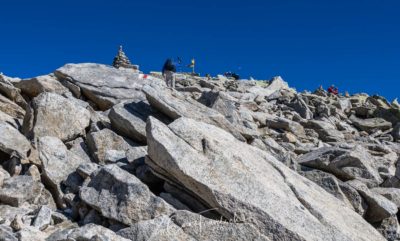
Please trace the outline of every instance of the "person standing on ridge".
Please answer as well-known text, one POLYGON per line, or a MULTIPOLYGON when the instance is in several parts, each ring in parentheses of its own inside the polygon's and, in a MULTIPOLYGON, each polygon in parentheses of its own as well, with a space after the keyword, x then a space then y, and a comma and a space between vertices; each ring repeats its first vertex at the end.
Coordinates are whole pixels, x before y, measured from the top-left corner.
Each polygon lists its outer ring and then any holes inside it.
POLYGON ((162 69, 162 74, 165 80, 168 87, 175 88, 175 78, 174 74, 176 73, 176 66, 172 59, 170 59, 170 58, 166 60, 162 69))
POLYGON ((329 93, 334 95, 338 95, 338 88, 333 85, 331 85, 328 89, 328 91, 329 93))

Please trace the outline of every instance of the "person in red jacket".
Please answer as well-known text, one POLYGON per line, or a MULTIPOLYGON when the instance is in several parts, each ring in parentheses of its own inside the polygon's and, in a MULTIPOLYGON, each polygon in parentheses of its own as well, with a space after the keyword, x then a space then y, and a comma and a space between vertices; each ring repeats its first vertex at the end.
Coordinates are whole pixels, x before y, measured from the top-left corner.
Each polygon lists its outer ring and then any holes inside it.
POLYGON ((330 93, 334 95, 338 95, 338 88, 333 85, 331 85, 328 89, 327 91, 330 93))

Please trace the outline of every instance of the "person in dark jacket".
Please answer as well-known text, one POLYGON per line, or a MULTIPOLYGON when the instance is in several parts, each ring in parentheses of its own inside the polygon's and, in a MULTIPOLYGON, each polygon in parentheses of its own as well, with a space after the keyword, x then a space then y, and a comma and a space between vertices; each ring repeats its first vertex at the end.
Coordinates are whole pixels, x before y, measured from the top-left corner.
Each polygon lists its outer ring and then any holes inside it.
POLYGON ((175 88, 175 78, 174 74, 176 73, 176 66, 172 59, 167 59, 162 69, 162 74, 165 80, 168 87, 175 88))

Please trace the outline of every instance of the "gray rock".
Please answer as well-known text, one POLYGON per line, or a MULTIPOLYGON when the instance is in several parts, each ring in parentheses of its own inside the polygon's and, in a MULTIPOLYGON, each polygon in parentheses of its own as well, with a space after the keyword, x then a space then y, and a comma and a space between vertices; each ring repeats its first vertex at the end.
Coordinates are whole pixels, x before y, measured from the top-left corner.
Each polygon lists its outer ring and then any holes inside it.
MULTIPOLYGON (((87 135, 87 141, 89 149, 93 156, 96 161, 102 164, 106 163, 106 159, 107 151, 113 150, 114 151, 121 151, 124 155, 120 158, 126 158, 126 153, 129 149, 134 147, 134 143, 129 143, 122 137, 118 135, 112 131, 108 129, 104 129, 96 132, 92 132, 87 135)), ((112 155, 109 152, 108 155, 112 155)))
POLYGON ((10 177, 9 173, 0 166, 0 187, 2 186, 5 179, 10 178, 10 177))
POLYGON ((398 208, 400 208, 400 189, 396 188, 386 188, 379 187, 375 188, 372 188, 371 191, 381 195, 383 196, 392 202, 397 205, 398 208))
POLYGON ((134 140, 142 143, 146 143, 146 133, 145 129, 146 123, 148 116, 157 116, 158 120, 163 118, 160 114, 155 111, 146 103, 142 101, 137 102, 125 101, 112 107, 110 111, 109 116, 111 123, 112 127, 119 133, 124 136, 130 138, 134 140))
POLYGON ((304 136, 305 134, 305 132, 303 126, 298 123, 282 117, 272 116, 270 114, 267 118, 266 123, 267 126, 274 129, 279 129, 289 131, 298 136, 304 136))
POLYGON ((25 202, 32 204, 38 203, 39 198, 44 188, 42 184, 39 182, 34 181, 32 177, 28 176, 15 176, 5 180, 1 189, 0 190, 0 201, 1 203, 10 205, 15 207, 19 207, 25 202))
POLYGON ((336 198, 340 200, 347 206, 353 209, 353 206, 347 198, 347 197, 341 188, 341 181, 331 174, 317 170, 314 170, 310 171, 300 172, 298 173, 317 184, 329 193, 336 197, 336 198))
POLYGON ((44 76, 40 76, 30 79, 23 80, 15 84, 16 87, 20 89, 22 93, 30 97, 31 98, 33 98, 37 96, 43 92, 50 92, 62 95, 69 92, 69 90, 60 83, 54 76, 50 75, 42 75, 44 76))
POLYGON ((0 110, 0 122, 4 122, 10 125, 16 129, 19 129, 21 127, 22 121, 19 119, 13 117, 5 113, 0 110))
POLYGON ((317 169, 334 174, 338 178, 343 181, 351 180, 356 178, 369 180, 377 184, 381 184, 382 180, 374 165, 374 158, 368 153, 366 149, 360 146, 357 146, 352 149, 346 149, 338 147, 324 147, 303 155, 298 158, 297 161, 300 165, 317 169))
POLYGON ((28 226, 25 227, 16 233, 16 237, 21 241, 23 240, 23 241, 27 240, 28 241, 34 240, 35 241, 44 241, 48 235, 34 227, 28 226))
POLYGON ((392 123, 388 122, 381 118, 377 118, 361 119, 354 116, 352 116, 349 118, 353 125, 355 126, 362 131, 366 131, 366 132, 370 133, 375 130, 380 130, 384 131, 389 129, 392 127, 392 123))
POLYGON ((1 204, 0 207, 0 218, 4 220, 9 223, 13 220, 14 220, 16 216, 25 216, 32 212, 33 212, 33 210, 29 208, 23 207, 15 207, 7 205, 1 204))
POLYGON ((1 151, 10 155, 14 152, 21 158, 27 158, 28 151, 29 151, 31 147, 30 142, 26 139, 27 138, 23 135, 16 129, 10 125, 4 122, 0 122, 0 151, 1 151))
POLYGON ((16 82, 20 81, 13 78, 10 78, 0 74, 0 96, 3 95, 7 97, 10 100, 18 105, 24 109, 26 108, 27 104, 25 100, 22 96, 19 89, 13 86, 15 80, 16 82))
POLYGON ((141 220, 147 220, 163 214, 168 215, 174 210, 171 206, 161 199, 150 192, 150 190, 134 176, 115 165, 107 165, 93 173, 90 178, 86 180, 84 185, 80 191, 80 196, 83 201, 101 213, 102 216, 129 225, 141 220))
POLYGON ((18 105, 7 98, 0 94, 0 111, 4 112, 5 113, 14 118, 20 119, 24 117, 25 113, 24 109, 18 105))
POLYGON ((306 127, 314 130, 318 133, 319 137, 322 141, 331 142, 340 142, 344 140, 344 134, 339 131, 338 131, 334 125, 326 121, 322 121, 312 120, 306 123, 306 127))
POLYGON ((42 163, 43 173, 43 178, 46 184, 50 187, 52 192, 59 207, 65 207, 65 203, 62 199, 63 195, 61 188, 61 184, 66 181, 69 176, 74 173, 79 166, 80 165, 87 162, 68 150, 61 140, 56 137, 47 136, 39 138, 38 145, 39 157, 42 163))
POLYGON ((81 163, 77 169, 77 171, 81 176, 81 177, 86 179, 88 177, 101 166, 97 165, 99 164, 93 163, 83 163, 82 165, 81 163))
POLYGON ((214 126, 185 118, 181 118, 172 123, 168 127, 153 118, 149 118, 147 129, 149 160, 148 164, 162 177, 174 182, 188 190, 209 206, 213 208, 228 220, 247 221, 260 230, 262 234, 274 240, 302 240, 384 240, 382 236, 353 211, 341 204, 338 200, 310 181, 293 172, 269 154, 259 149, 243 143, 237 140, 227 132, 214 126))
POLYGON ((171 218, 175 224, 182 228, 183 231, 188 234, 192 237, 199 241, 216 240, 226 241, 230 240, 241 241, 251 240, 258 241, 266 241, 271 240, 265 236, 256 228, 252 225, 246 222, 242 223, 235 223, 235 220, 230 220, 233 222, 228 222, 216 220, 209 219, 197 214, 186 211, 176 211, 171 217, 171 218))
POLYGON ((141 90, 144 85, 153 83, 161 86, 165 86, 165 82, 163 80, 152 77, 144 78, 138 73, 136 73, 130 69, 116 69, 105 65, 89 63, 83 64, 68 64, 56 70, 55 75, 60 79, 73 84, 79 87, 83 95, 97 105, 99 109, 104 110, 111 108, 115 104, 122 100, 134 99, 138 101, 145 100, 145 97, 141 90))
MULTIPOLYGON (((117 235, 112 231, 108 229, 98 225, 93 224, 89 224, 82 227, 71 230, 71 231, 67 236, 68 239, 81 240, 91 240, 94 236, 99 235, 100 235, 106 239, 103 240, 112 241, 130 241, 118 235, 117 235)), ((50 240, 53 241, 63 241, 61 240, 50 240)))
POLYGON ((33 128, 29 134, 31 137, 36 138, 47 136, 54 136, 64 141, 68 141, 73 139, 85 132, 85 128, 89 126, 90 118, 90 112, 83 107, 68 99, 53 93, 45 92, 37 96, 33 101, 34 119, 33 128))
POLYGON ((125 238, 135 241, 161 240, 164 241, 196 241, 196 239, 187 234, 178 226, 167 216, 163 215, 150 220, 146 220, 138 222, 134 224, 130 227, 118 231, 117 234, 125 238))
POLYGON ((302 118, 307 119, 313 119, 313 113, 308 106, 301 96, 297 95, 289 104, 288 102, 288 106, 292 107, 297 113, 299 113, 302 118))
POLYGON ((364 218, 368 221, 373 223, 381 221, 391 216, 396 214, 398 210, 396 205, 383 196, 369 190, 367 186, 363 183, 358 180, 353 180, 346 182, 351 186, 357 190, 360 193, 367 203, 368 207, 365 214, 364 218))
POLYGON ((90 153, 89 155, 89 150, 83 138, 81 137, 78 138, 66 144, 69 150, 81 158, 88 162, 91 162, 90 153))
POLYGON ((393 129, 392 133, 394 140, 399 141, 400 139, 400 123, 398 123, 398 125, 397 123, 393 129))
POLYGON ((143 91, 146 95, 146 97, 151 106, 169 117, 174 120, 182 116, 187 117, 210 124, 217 126, 231 133, 240 140, 244 141, 245 139, 235 127, 221 114, 217 111, 207 107, 196 101, 190 98, 186 98, 182 95, 176 91, 163 88, 163 89, 156 86, 145 85, 143 91))
POLYGON ((32 225, 42 231, 48 227, 51 223, 52 219, 52 210, 48 207, 44 205, 44 206, 41 207, 32 225))
POLYGON ((12 229, 4 225, 0 225, 0 241, 18 241, 18 240, 14 235, 12 229))
POLYGON ((390 217, 385 219, 378 223, 373 224, 376 229, 389 241, 396 241, 400 240, 400 228, 398 220, 396 216, 392 216, 390 217))

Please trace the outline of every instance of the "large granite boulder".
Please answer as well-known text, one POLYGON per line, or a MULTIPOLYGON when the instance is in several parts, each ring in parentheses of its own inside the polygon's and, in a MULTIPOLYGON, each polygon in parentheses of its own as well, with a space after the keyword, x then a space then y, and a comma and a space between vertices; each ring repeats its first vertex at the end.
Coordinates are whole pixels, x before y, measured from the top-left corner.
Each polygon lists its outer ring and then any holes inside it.
POLYGON ((250 223, 260 230, 262 234, 274 240, 385 240, 382 236, 357 214, 334 197, 312 182, 292 171, 266 152, 237 140, 229 133, 212 125, 185 118, 180 118, 168 126, 153 118, 149 118, 147 127, 148 147, 149 158, 147 162, 159 176, 183 188, 228 220, 235 220, 242 223, 250 223))
POLYGON ((358 118, 354 116, 351 116, 349 119, 351 120, 354 126, 363 131, 365 131, 369 133, 375 130, 382 130, 384 131, 389 129, 392 127, 392 123, 385 120, 381 118, 374 118, 364 119, 358 118))
POLYGON ((129 226, 139 221, 152 219, 158 216, 171 214, 175 209, 163 200, 152 193, 147 186, 134 176, 115 165, 106 165, 100 169, 96 170, 85 182, 80 191, 80 198, 90 206, 100 212, 102 216, 119 222, 129 226))
POLYGON ((44 187, 42 183, 36 181, 30 176, 20 175, 22 176, 15 176, 5 180, 0 190, 0 203, 7 204, 15 207, 19 207, 25 204, 23 203, 34 204, 38 204, 48 205, 54 208, 54 201, 51 196, 49 196, 48 192, 44 187))
POLYGON ((59 207, 65 207, 65 204, 62 198, 63 197, 63 193, 61 188, 61 184, 66 181, 69 176, 75 172, 78 167, 82 164, 87 163, 87 160, 80 157, 74 153, 68 150, 61 140, 56 137, 45 136, 38 139, 38 147, 39 157, 41 161, 43 173, 42 172, 43 179, 47 186, 49 186, 59 207))
POLYGON ((183 95, 173 90, 162 88, 155 86, 147 85, 143 87, 143 91, 146 95, 146 97, 151 106, 169 117, 174 120, 180 117, 187 117, 210 124, 217 126, 233 134, 236 138, 240 140, 245 141, 245 139, 239 131, 221 114, 217 111, 213 109, 207 107, 203 105, 195 100, 191 98, 187 98, 183 95))
POLYGON ((84 96, 96 104, 99 109, 104 110, 108 109, 121 100, 133 99, 138 101, 145 100, 145 97, 141 90, 144 85, 153 83, 158 85, 165 86, 165 82, 159 79, 149 76, 145 78, 140 74, 133 70, 124 68, 118 69, 108 66, 99 64, 87 63, 82 64, 68 64, 56 70, 55 75, 61 80, 73 85, 78 88, 84 96))
POLYGON ((69 90, 60 83, 54 76, 50 75, 42 75, 44 76, 40 76, 30 79, 23 80, 14 84, 14 85, 20 89, 22 93, 30 97, 31 98, 33 98, 37 96, 43 92, 52 92, 61 95, 69 92, 69 90))
POLYGON ((90 133, 86 136, 89 150, 94 158, 97 162, 103 164, 107 162, 112 162, 121 161, 127 158, 129 150, 134 149, 136 144, 126 139, 125 139, 109 129, 104 129, 99 131, 90 133))
POLYGON ((340 179, 344 181, 355 179, 368 180, 376 184, 380 184, 382 180, 375 166, 374 157, 370 155, 366 149, 360 146, 357 146, 351 149, 346 149, 338 147, 324 147, 300 156, 296 161, 301 165, 317 169, 333 174, 340 179))
POLYGON ((331 123, 327 121, 315 120, 310 120, 305 124, 307 128, 313 129, 314 130, 318 133, 319 137, 322 141, 331 142, 339 142, 344 140, 344 134, 337 130, 336 126, 331 123))
POLYGON ((22 119, 23 119, 25 114, 25 110, 21 107, 7 98, 0 94, 0 111, 1 111, 13 117, 13 118, 22 119))
POLYGON ((22 158, 26 158, 31 147, 31 145, 24 135, 23 135, 16 129, 7 123, 0 121, 0 151, 1 151, 10 155, 14 152, 16 152, 19 157, 22 158))
POLYGON ((145 132, 146 121, 149 116, 155 116, 159 119, 164 119, 162 120, 169 121, 163 116, 157 112, 148 104, 142 101, 137 102, 133 101, 124 101, 112 107, 108 115, 110 119, 112 127, 119 133, 124 136, 130 138, 134 140, 142 143, 146 143, 146 130, 145 132))
MULTIPOLYGON (((90 120, 90 111, 80 105, 76 102, 54 93, 44 92, 33 100, 33 110, 32 117, 26 117, 26 119, 33 118, 33 122, 31 127, 25 127, 29 136, 35 139, 40 137, 49 136, 54 136, 64 141, 68 141, 74 139, 79 135, 84 134, 85 128, 89 126, 90 120)), ((29 125, 28 121, 24 121, 24 125, 29 125)))

